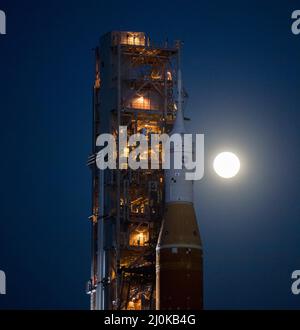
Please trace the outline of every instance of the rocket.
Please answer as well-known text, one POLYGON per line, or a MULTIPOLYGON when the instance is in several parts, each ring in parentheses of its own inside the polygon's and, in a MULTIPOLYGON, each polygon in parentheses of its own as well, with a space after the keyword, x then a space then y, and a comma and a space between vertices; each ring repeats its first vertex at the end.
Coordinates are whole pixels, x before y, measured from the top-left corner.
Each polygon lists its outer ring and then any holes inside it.
MULTIPOLYGON (((203 264, 202 245, 200 235, 193 203, 193 181, 184 179, 187 171, 183 164, 182 169, 171 168, 165 171, 165 209, 161 228, 156 249, 156 310, 203 310, 203 264)), ((182 90, 181 73, 179 68, 178 73, 178 100, 177 113, 171 134, 181 134, 183 142, 183 136, 186 132, 182 110, 182 90)), ((170 151, 170 158, 174 160, 174 154, 178 151, 173 147, 170 151)), ((192 157, 192 153, 187 156, 192 157)))

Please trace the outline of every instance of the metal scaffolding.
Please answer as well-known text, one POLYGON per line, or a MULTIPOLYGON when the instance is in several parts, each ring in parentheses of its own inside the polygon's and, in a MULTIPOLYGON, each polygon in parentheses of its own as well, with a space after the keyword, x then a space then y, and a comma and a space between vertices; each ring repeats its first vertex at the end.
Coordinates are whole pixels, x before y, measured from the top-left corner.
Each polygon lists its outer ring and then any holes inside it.
MULTIPOLYGON (((132 170, 125 165, 122 169, 100 171, 96 165, 96 156, 100 149, 95 144, 100 133, 112 133, 117 141, 120 134, 119 126, 127 126, 127 134, 143 133, 150 139, 150 134, 168 132, 172 125, 176 108, 173 95, 176 84, 177 60, 179 46, 170 47, 166 44, 161 47, 153 47, 143 32, 110 32, 102 37, 99 45, 95 50, 95 81, 93 89, 93 129, 92 152, 87 162, 92 172, 92 213, 90 217, 92 229, 92 257, 91 276, 87 290, 91 298, 91 309, 109 309, 122 310, 155 309, 155 249, 164 209, 164 170, 132 170)), ((125 155, 129 153, 132 147, 126 147, 123 151, 125 155)), ((117 159, 121 156, 118 150, 117 159)))

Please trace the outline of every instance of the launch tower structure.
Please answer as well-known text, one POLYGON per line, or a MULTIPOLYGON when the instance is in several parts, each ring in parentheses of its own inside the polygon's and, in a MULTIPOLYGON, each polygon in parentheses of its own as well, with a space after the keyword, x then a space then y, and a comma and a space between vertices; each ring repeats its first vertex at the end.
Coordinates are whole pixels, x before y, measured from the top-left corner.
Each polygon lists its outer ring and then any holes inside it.
MULTIPOLYGON (((93 88, 93 129, 92 152, 87 162, 92 172, 92 213, 90 217, 92 230, 92 255, 91 276, 87 290, 90 295, 91 309, 95 310, 100 309, 128 310, 155 309, 155 251, 164 210, 164 170, 132 170, 128 167, 100 171, 96 164, 96 156, 99 150, 95 143, 100 133, 111 133, 118 139, 120 126, 126 126, 128 136, 137 133, 142 133, 150 137, 151 133, 168 133, 171 129, 176 113, 175 97, 179 43, 171 47, 166 43, 162 46, 155 46, 143 32, 123 32, 118 31, 104 34, 95 50, 95 82, 93 88)), ((130 150, 127 146, 122 152, 126 156, 130 150)))

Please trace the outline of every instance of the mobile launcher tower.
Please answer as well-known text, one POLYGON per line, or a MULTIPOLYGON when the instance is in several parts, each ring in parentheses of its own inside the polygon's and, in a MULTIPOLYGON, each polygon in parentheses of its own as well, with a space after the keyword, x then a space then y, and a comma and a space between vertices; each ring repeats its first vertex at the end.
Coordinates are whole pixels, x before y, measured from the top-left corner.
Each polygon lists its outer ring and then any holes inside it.
MULTIPOLYGON (((118 142, 119 126, 126 126, 128 136, 138 133, 146 134, 149 139, 152 133, 168 133, 179 126, 180 134, 184 133, 184 121, 181 108, 182 104, 181 97, 184 93, 182 88, 177 94, 179 81, 180 42, 171 47, 167 43, 160 47, 154 46, 143 32, 117 32, 108 33, 101 37, 99 46, 95 50, 95 82, 93 88, 93 130, 92 153, 89 157, 88 164, 92 171, 92 213, 90 217, 92 230, 92 255, 91 276, 87 290, 90 295, 91 309, 128 310, 173 309, 201 309, 203 304, 202 275, 202 254, 200 237, 192 201, 192 181, 182 182, 181 177, 184 173, 163 170, 141 169, 133 170, 126 166, 120 169, 102 171, 97 168, 96 159, 99 149, 96 145, 96 140, 100 133, 112 133, 118 142), (178 176, 176 185, 173 175, 178 176)), ((129 148, 125 148, 123 156, 129 153, 129 148)))

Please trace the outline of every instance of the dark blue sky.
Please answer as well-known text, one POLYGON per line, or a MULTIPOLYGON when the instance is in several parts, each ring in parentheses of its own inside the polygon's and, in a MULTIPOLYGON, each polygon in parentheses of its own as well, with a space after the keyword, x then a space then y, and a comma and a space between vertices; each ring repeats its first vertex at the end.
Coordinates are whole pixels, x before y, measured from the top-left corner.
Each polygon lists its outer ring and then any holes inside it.
POLYGON ((7 15, 7 36, 0 36, 0 73, 1 149, 0 268, 7 274, 7 296, 0 296, 0 308, 89 308, 89 300, 84 291, 90 272, 90 229, 88 219, 90 212, 90 174, 85 164, 91 145, 91 88, 93 76, 93 58, 91 49, 95 46, 100 35, 110 30, 130 30, 145 31, 155 41, 182 39, 185 43, 183 51, 183 72, 185 85, 190 95, 187 112, 194 131, 205 134, 206 162, 205 178, 195 184, 195 202, 205 250, 205 308, 300 308, 300 296, 292 296, 290 275, 293 270, 300 268, 299 171, 299 138, 300 36, 293 36, 290 29, 292 11, 300 8, 300 1, 160 1, 156 4, 145 1, 27 1, 3 0, 0 7, 7 15), (242 160, 241 174, 234 179, 224 182, 211 171, 212 156, 225 149, 236 152, 242 160))

